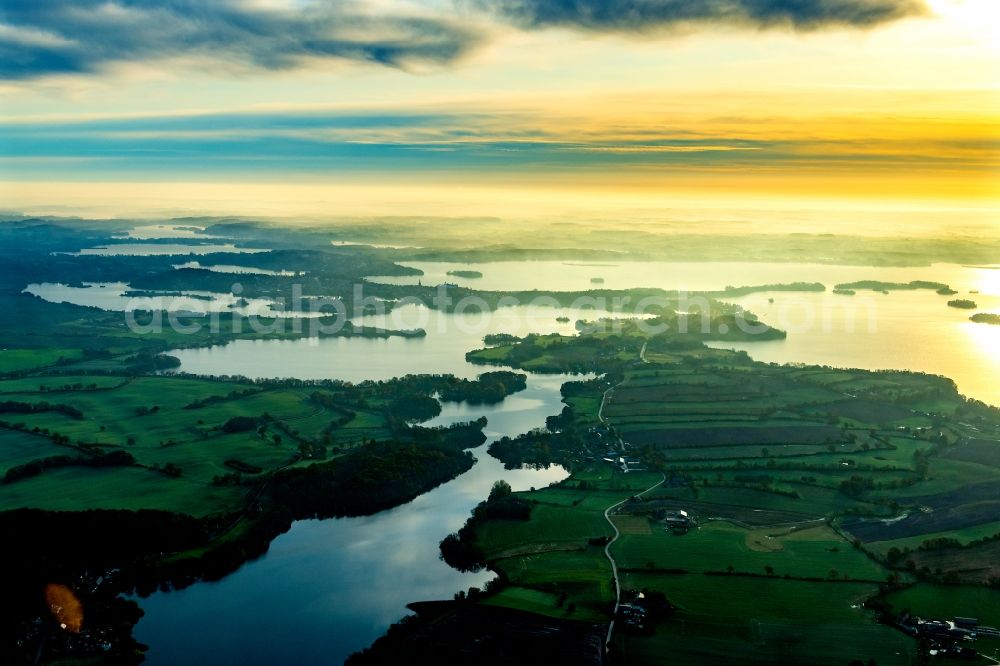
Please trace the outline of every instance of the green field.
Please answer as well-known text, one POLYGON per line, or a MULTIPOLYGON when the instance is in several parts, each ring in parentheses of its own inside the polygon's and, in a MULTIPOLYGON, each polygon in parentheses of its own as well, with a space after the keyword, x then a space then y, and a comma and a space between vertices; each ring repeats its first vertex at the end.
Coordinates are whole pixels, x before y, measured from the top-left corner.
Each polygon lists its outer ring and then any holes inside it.
POLYGON ((681 569, 692 573, 728 571, 730 566, 738 573, 764 574, 766 567, 771 567, 775 576, 790 576, 794 578, 846 578, 879 582, 885 579, 887 571, 823 524, 809 524, 788 528, 760 528, 751 530, 723 521, 709 522, 685 534, 673 534, 662 526, 644 518, 639 518, 619 528, 624 532, 631 527, 614 546, 613 552, 621 567, 630 569, 657 568, 681 569), (646 523, 636 530, 635 522, 646 523), (643 526, 649 533, 640 533, 643 526))
MULTIPOLYGON (((1000 417, 988 408, 965 401, 947 381, 916 374, 765 365, 714 350, 659 349, 657 340, 646 339, 645 363, 639 361, 640 342, 626 338, 608 341, 605 348, 546 338, 526 344, 534 362, 549 367, 572 367, 584 347, 618 373, 618 383, 584 382, 567 397, 574 421, 560 420, 561 436, 544 441, 575 474, 559 486, 518 495, 534 502, 531 521, 488 521, 475 530, 490 560, 512 583, 489 602, 559 617, 566 611, 557 604, 561 593, 594 612, 607 611, 609 567, 587 537, 601 535, 602 512, 619 496, 608 488, 630 477, 600 459, 624 454, 643 466, 664 472, 664 485, 618 508, 612 517, 622 536, 611 546, 625 589, 661 591, 679 610, 657 623, 651 637, 615 628, 615 647, 629 663, 847 663, 909 664, 917 661, 917 642, 897 629, 877 624, 875 615, 861 608, 889 578, 907 584, 948 574, 974 584, 994 570, 1000 547, 990 543, 972 548, 913 552, 917 570, 884 560, 892 546, 918 547, 926 538, 954 538, 963 543, 995 534, 1000 507, 1000 417), (664 517, 683 508, 699 522, 684 533, 668 530, 664 517), (918 570, 924 561, 942 565, 918 570)), ((955 588, 966 615, 994 600, 986 588, 963 585, 955 588)), ((492 358, 523 363, 517 346, 490 351, 492 358)))
POLYGON ((69 361, 78 359, 81 353, 79 349, 40 348, 42 349, 0 349, 0 374, 29 370, 53 365, 61 361, 69 361))
POLYGON ((925 584, 918 584, 906 589, 887 595, 886 600, 899 610, 908 610, 914 614, 927 619, 939 619, 950 620, 957 616, 977 618, 981 624, 1000 628, 1000 590, 977 586, 941 586, 925 584))
MULTIPOLYGON (((629 600, 641 590, 662 593, 674 609, 657 618, 649 635, 634 634, 623 616, 614 624, 614 655, 631 664, 918 664, 918 643, 864 609, 881 601, 931 617, 970 615, 999 626, 996 580, 1000 573, 1000 539, 979 541, 1000 531, 1000 411, 961 397, 952 381, 931 375, 756 363, 747 353, 704 344, 782 339, 786 333, 766 326, 758 338, 732 326, 742 308, 706 292, 703 306, 682 307, 679 293, 642 288, 546 294, 562 306, 582 295, 664 297, 648 314, 669 325, 666 333, 648 335, 634 320, 598 333, 493 337, 487 349, 468 351, 470 362, 579 375, 563 387, 566 409, 551 415, 546 428, 496 442, 490 449, 506 466, 563 464, 572 474, 556 486, 489 499, 475 510, 467 529, 442 541, 441 554, 457 553, 500 574, 487 590, 456 599, 466 610, 478 603, 566 620, 604 626, 611 621, 619 582, 629 600), (669 528, 680 509, 697 519, 689 530, 669 528), (702 314, 708 326, 681 330, 702 314)), ((358 384, 197 378, 160 373, 177 367, 164 350, 226 343, 236 338, 296 338, 298 333, 238 331, 232 313, 222 316, 219 331, 139 333, 128 329, 120 313, 47 302, 23 293, 25 280, 128 279, 135 290, 231 290, 233 275, 174 268, 175 259, 72 256, 75 250, 110 240, 104 225, 24 220, 3 225, 5 270, 0 276, 0 511, 20 545, 11 583, 23 585, 15 603, 28 610, 4 624, 29 636, 26 663, 56 646, 58 634, 26 599, 55 575, 73 583, 85 598, 89 617, 100 618, 116 595, 174 585, 226 574, 261 552, 293 519, 364 514, 398 505, 467 470, 473 461, 463 450, 482 443, 482 423, 449 435, 412 426, 435 410, 448 380, 429 376, 358 384), (54 524, 96 535, 63 552, 44 541, 54 524), (160 509, 164 514, 112 513, 93 509, 160 509), (96 575, 119 568, 122 579, 96 575)), ((246 297, 279 297, 299 285, 311 296, 342 292, 352 306, 351 286, 369 275, 418 275, 396 261, 438 254, 436 247, 344 249, 329 244, 344 235, 317 226, 298 231, 224 222, 242 245, 283 248, 240 258, 274 273, 240 276, 246 297)), ((869 243, 800 235, 792 241, 741 239, 738 258, 768 255, 779 244, 787 257, 873 259, 869 243)), ((142 651, 123 639, 137 618, 109 620, 81 640, 81 656, 102 658, 107 627, 120 623, 113 647, 132 660, 142 651)), ((391 306, 410 296, 432 301, 434 286, 371 283, 367 291, 391 306)), ((462 250, 466 261, 538 255, 511 246, 462 250)), ((912 240, 893 249, 897 260, 920 263, 939 252, 912 240)), ((719 244, 687 239, 671 256, 686 259, 719 244)), ((400 242, 409 225, 401 224, 373 240, 400 242)), ((510 293, 463 290, 491 305, 510 293)), ((645 232, 631 247, 645 252, 659 241, 645 232)), ((472 247, 483 240, 480 230, 453 242, 472 247)), ((984 261, 992 248, 983 246, 968 261, 984 261)), ((515 293, 525 301, 544 292, 515 293)), ((556 237, 536 239, 555 248, 556 237)))
POLYGON ((70 407, 77 412, 56 411, 8 412, 0 415, 0 475, 18 467, 59 456, 85 461, 100 454, 124 450, 135 460, 133 466, 90 468, 78 464, 45 468, 37 475, 0 484, 0 510, 23 508, 82 510, 90 508, 155 508, 202 516, 239 509, 254 480, 282 467, 308 465, 324 456, 332 457, 371 441, 394 437, 386 411, 399 388, 390 386, 320 391, 327 396, 322 403, 312 399, 317 387, 265 385, 165 376, 145 377, 54 375, 0 381, 1 402, 23 405, 45 404, 70 407), (239 473, 249 485, 219 485, 217 479, 239 473), (231 428, 227 425, 241 418, 249 421, 247 427, 231 428))
POLYGON ((805 663, 846 664, 855 659, 867 660, 873 658, 880 664, 907 664, 913 662, 917 646, 901 632, 874 624, 873 616, 858 607, 862 601, 877 591, 874 585, 841 582, 817 583, 791 580, 729 576, 669 575, 630 573, 625 576, 625 584, 634 589, 650 589, 663 592, 679 610, 656 628, 652 636, 636 636, 620 633, 616 644, 630 661, 655 664, 654 654, 668 654, 679 663, 805 663))
POLYGON ((109 470, 74 467, 49 470, 40 476, 0 486, 0 511, 26 507, 58 511, 77 511, 89 509, 157 509, 201 517, 221 511, 238 509, 246 490, 235 487, 221 487, 185 478, 174 478, 157 471, 133 467, 117 468, 109 470))
POLYGON ((0 477, 10 468, 45 457, 67 453, 67 449, 54 443, 51 439, 43 435, 4 429, 0 429, 0 451, 2 451, 2 460, 0 460, 0 477))

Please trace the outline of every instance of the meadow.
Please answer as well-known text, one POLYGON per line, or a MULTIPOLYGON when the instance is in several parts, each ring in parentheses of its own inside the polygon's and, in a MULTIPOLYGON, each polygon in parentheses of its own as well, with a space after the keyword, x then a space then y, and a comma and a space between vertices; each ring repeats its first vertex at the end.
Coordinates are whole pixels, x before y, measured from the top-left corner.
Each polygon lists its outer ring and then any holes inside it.
MULTIPOLYGON (((566 367, 588 350, 613 380, 584 382, 564 391, 568 408, 556 423, 560 431, 544 441, 544 449, 573 464, 574 476, 555 487, 517 495, 533 503, 529 521, 493 520, 477 526, 476 536, 490 563, 510 582, 488 602, 567 618, 563 600, 610 618, 610 567, 595 537, 613 535, 602 512, 625 498, 610 516, 621 535, 611 546, 624 590, 662 592, 676 610, 645 633, 616 624, 614 649, 630 663, 659 663, 666 658, 683 663, 852 663, 907 664, 917 660, 918 643, 864 608, 866 602, 883 597, 915 605, 929 597, 935 581, 960 582, 922 611, 940 619, 976 614, 984 605, 1000 607, 1000 591, 983 586, 997 556, 998 511, 1000 416, 995 409, 961 397, 947 379, 920 374, 761 364, 732 353, 670 338, 656 339, 628 330, 619 337, 583 336, 583 343, 543 338, 510 343, 482 351, 494 362, 566 367), (683 509, 696 521, 678 530, 667 520, 683 509), (640 497, 636 493, 662 473, 663 484, 640 497), (905 558, 887 555, 892 548, 909 548, 905 558), (625 483, 634 493, 608 492, 625 483)), ((524 446, 543 446, 535 436, 507 447, 524 455, 524 446)))

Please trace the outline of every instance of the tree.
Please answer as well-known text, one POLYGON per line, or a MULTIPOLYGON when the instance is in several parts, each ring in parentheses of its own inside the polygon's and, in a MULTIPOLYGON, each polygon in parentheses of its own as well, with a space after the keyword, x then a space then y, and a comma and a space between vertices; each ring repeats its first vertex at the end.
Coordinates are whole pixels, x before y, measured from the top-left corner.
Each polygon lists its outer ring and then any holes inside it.
POLYGON ((498 480, 493 485, 489 494, 488 499, 489 502, 500 500, 512 494, 512 488, 505 480, 498 480))
POLYGON ((769 576, 773 576, 774 574, 774 570, 772 566, 770 565, 765 565, 764 569, 765 569, 766 574, 769 576))

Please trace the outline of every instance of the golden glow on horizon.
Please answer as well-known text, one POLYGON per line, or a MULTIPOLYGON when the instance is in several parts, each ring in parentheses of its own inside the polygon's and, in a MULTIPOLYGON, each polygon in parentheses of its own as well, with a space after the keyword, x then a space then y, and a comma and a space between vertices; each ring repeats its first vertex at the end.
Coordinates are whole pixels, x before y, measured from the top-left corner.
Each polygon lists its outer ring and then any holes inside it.
POLYGON ((314 214, 509 215, 521 218, 676 206, 837 209, 975 209, 996 212, 1000 198, 1000 0, 927 0, 933 14, 865 30, 793 31, 708 28, 654 36, 580 34, 565 30, 524 31, 493 25, 484 48, 458 63, 419 75, 396 69, 325 62, 301 70, 231 73, 210 68, 186 69, 182 61, 128 63, 94 75, 6 83, 0 123, 159 116, 175 119, 172 130, 93 131, 91 137, 127 147, 126 141, 168 139, 225 143, 257 138, 308 139, 319 144, 385 144, 446 152, 454 147, 473 151, 492 142, 552 144, 561 160, 526 160, 523 166, 467 168, 459 159, 450 168, 393 170, 392 165, 331 172, 319 167, 246 173, 203 170, 204 183, 184 171, 158 172, 139 156, 124 169, 103 171, 100 158, 52 155, 0 159, 0 199, 6 209, 79 211, 101 209, 131 215, 157 210, 274 215, 314 214), (440 125, 293 129, 185 129, 184 118, 198 112, 321 112, 333 110, 362 114, 405 112, 457 117, 440 125), (701 149, 683 144, 686 138, 698 141, 701 149))
POLYGON ((345 217, 403 216, 488 217, 537 222, 595 220, 606 226, 620 224, 694 233, 786 233, 792 231, 882 236, 897 234, 942 236, 960 234, 1000 240, 1000 220, 992 203, 960 200, 916 200, 912 197, 847 198, 839 191, 797 196, 794 187, 783 193, 752 191, 735 192, 722 180, 714 191, 695 188, 689 180, 686 188, 646 187, 637 189, 609 188, 594 180, 569 179, 565 182, 444 184, 425 181, 336 182, 284 184, 269 182, 242 183, 196 182, 128 183, 0 183, 0 198, 7 208, 38 214, 152 218, 188 215, 234 215, 317 220, 345 217))

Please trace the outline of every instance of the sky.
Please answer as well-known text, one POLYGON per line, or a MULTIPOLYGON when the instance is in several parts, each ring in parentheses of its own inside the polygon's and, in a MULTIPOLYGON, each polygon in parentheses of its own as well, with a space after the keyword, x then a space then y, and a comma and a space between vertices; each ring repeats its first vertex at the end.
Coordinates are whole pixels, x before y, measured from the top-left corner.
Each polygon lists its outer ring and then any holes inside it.
POLYGON ((674 213, 723 219, 730 211, 813 211, 842 220, 919 219, 946 226, 954 219, 998 226, 1000 115, 1000 1, 983 0, 1 0, 0 5, 0 209, 40 213, 122 216, 203 213, 285 216, 424 215, 650 219, 674 213))

